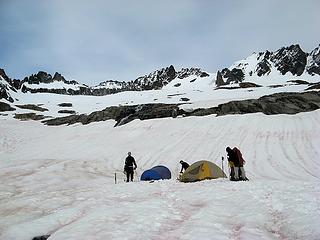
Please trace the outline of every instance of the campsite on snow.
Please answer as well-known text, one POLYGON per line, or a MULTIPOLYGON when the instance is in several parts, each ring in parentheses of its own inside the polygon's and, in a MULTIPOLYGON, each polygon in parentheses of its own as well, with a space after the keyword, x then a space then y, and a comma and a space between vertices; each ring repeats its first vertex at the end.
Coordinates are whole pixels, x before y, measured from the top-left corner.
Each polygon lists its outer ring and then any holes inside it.
POLYGON ((309 53, 304 52, 298 44, 276 50, 256 53, 213 74, 197 68, 176 69, 172 66, 158 70, 129 82, 108 81, 94 87, 67 80, 58 73, 53 76, 43 71, 21 80, 12 80, 1 68, 0 73, 0 194, 0 239, 47 239, 51 240, 64 239, 319 239, 320 205, 320 169, 319 165, 320 127, 320 45, 309 53), (244 168, 249 181, 230 181, 230 165, 226 150, 227 146, 239 148, 245 161, 244 168), (126 183, 126 176, 123 172, 128 151, 134 157, 136 165, 129 164, 134 175, 133 182, 126 183), (191 165, 180 175, 181 159, 191 165))

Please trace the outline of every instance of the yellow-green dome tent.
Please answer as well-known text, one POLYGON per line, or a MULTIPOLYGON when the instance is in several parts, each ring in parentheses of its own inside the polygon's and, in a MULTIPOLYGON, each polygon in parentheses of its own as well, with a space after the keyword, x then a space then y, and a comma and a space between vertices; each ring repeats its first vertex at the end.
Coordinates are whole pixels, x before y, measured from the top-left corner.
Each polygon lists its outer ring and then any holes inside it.
POLYGON ((180 176, 179 181, 184 182, 192 182, 199 181, 207 179, 226 178, 226 174, 221 170, 222 169, 212 162, 204 160, 202 160, 194 163, 186 169, 186 171, 180 176))

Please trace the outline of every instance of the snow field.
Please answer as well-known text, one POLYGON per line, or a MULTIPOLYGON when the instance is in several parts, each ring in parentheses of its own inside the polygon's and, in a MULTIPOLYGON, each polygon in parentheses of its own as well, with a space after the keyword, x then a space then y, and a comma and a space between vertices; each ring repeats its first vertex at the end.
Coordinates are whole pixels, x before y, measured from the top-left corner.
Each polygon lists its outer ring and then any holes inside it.
POLYGON ((34 121, 0 120, 0 179, 2 183, 0 187, 0 239, 30 239, 38 235, 51 234, 50 240, 65 239, 277 239, 319 239, 318 223, 320 219, 319 155, 320 131, 320 110, 312 112, 290 115, 280 115, 268 116, 261 114, 238 115, 218 117, 214 116, 158 119, 143 121, 138 120, 113 129, 114 121, 99 122, 84 126, 79 124, 68 126, 48 127, 34 121), (250 182, 231 182, 226 179, 220 179, 186 184, 177 182, 175 179, 180 169, 179 160, 183 159, 190 163, 204 159, 210 160, 221 166, 221 156, 225 156, 225 148, 227 146, 239 146, 247 162, 245 167, 250 182), (168 166, 174 178, 168 181, 123 183, 122 170, 127 151, 131 151, 138 163, 138 176, 145 170, 159 164, 168 166), (118 175, 118 184, 114 184, 114 172, 118 175))

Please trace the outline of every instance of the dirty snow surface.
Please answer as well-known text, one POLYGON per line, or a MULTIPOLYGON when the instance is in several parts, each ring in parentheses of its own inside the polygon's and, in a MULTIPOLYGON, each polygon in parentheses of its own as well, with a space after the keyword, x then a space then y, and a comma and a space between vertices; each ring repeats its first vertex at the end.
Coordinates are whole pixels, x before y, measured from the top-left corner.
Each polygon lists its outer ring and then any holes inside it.
MULTIPOLYGON (((81 125, 50 127, 34 121, 21 122, 10 118, 0 120, 0 240, 29 240, 36 236, 50 234, 49 240, 136 239, 320 239, 320 170, 319 166, 320 126, 320 110, 312 112, 290 115, 267 116, 262 114, 252 114, 217 117, 213 116, 181 118, 168 118, 143 121, 137 120, 123 126, 114 128, 114 121, 93 123, 85 126, 81 125), (176 180, 180 167, 178 161, 182 159, 190 163, 205 159, 212 161, 221 166, 221 157, 225 155, 225 146, 239 146, 247 162, 245 166, 250 182, 231 182, 227 179, 220 179, 191 183, 181 183, 176 180), (160 164, 168 166, 174 177, 170 180, 156 181, 152 183, 139 181, 138 178, 144 170, 160 164), (131 151, 138 164, 135 181, 131 183, 124 183, 123 165, 127 151, 131 151), (115 172, 117 176, 117 185, 114 180, 115 172)), ((224 162, 224 170, 228 173, 224 162)))

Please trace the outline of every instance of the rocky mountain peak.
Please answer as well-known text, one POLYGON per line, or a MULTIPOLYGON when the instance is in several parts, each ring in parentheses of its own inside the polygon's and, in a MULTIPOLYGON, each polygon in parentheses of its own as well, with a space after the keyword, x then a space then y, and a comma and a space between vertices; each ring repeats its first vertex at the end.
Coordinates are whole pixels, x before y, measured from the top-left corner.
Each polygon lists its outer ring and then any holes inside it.
POLYGON ((163 68, 150 73, 150 74, 142 76, 133 81, 134 84, 139 85, 140 89, 143 90, 160 89, 165 85, 167 84, 176 77, 176 73, 177 74, 173 65, 168 66, 170 67, 163 68))
POLYGON ((312 51, 311 52, 308 57, 308 62, 307 71, 310 75, 314 75, 316 74, 320 75, 320 43, 318 47, 317 47, 312 51))
POLYGON ((60 81, 65 82, 66 80, 65 79, 60 73, 56 72, 55 73, 52 79, 54 81, 60 81))
POLYGON ((11 92, 16 92, 16 90, 13 86, 13 82, 11 80, 6 74, 4 70, 0 68, 0 99, 4 99, 10 102, 12 102, 14 101, 11 95, 11 92))
POLYGON ((284 75, 288 72, 290 72, 294 75, 298 75, 299 76, 304 72, 306 64, 307 64, 307 56, 308 54, 303 51, 297 43, 296 45, 292 45, 288 47, 283 47, 277 51, 271 56, 271 60, 275 65, 276 66, 278 71, 280 71, 282 75, 284 75))
POLYGON ((23 83, 27 82, 29 84, 34 84, 47 83, 45 84, 51 83, 55 81, 62 82, 68 84, 77 84, 79 83, 73 80, 71 81, 67 81, 60 73, 56 72, 55 73, 53 77, 52 76, 52 75, 44 71, 40 71, 36 74, 32 74, 31 76, 27 77, 26 76, 22 82, 23 83))
POLYGON ((289 73, 296 76, 300 76, 305 73, 311 75, 320 74, 320 45, 309 54, 303 51, 299 45, 295 44, 288 47, 283 47, 274 52, 268 51, 257 53, 243 60, 237 62, 229 68, 226 68, 218 72, 216 78, 216 85, 219 86, 232 83, 238 83, 247 79, 245 78, 268 76, 272 72, 278 72, 282 75, 289 73))
POLYGON ((9 77, 7 76, 4 70, 5 69, 0 68, 0 76, 5 80, 8 82, 10 81, 9 77))

